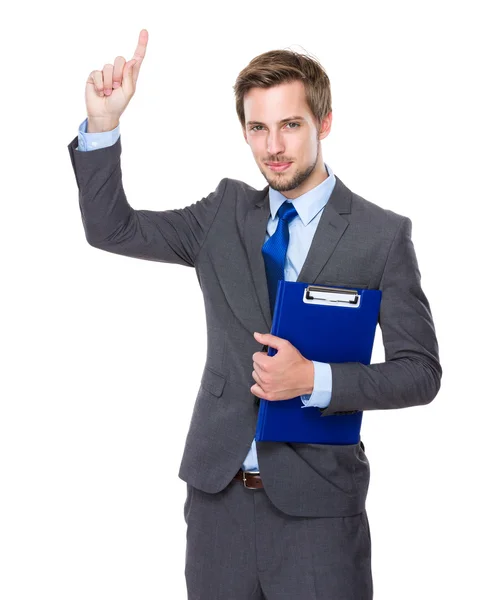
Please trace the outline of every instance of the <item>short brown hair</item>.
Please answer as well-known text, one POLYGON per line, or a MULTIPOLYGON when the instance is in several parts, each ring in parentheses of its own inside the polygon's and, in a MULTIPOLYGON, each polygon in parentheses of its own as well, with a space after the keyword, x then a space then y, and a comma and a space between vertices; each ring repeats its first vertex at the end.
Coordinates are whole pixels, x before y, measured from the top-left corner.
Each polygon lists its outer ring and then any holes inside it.
POLYGON ((243 128, 245 128, 244 96, 253 87, 269 88, 287 82, 298 80, 303 81, 305 90, 307 104, 320 125, 325 117, 331 112, 332 108, 330 81, 323 67, 315 57, 288 49, 268 51, 254 58, 250 62, 239 74, 233 87, 235 95, 236 111, 243 128))

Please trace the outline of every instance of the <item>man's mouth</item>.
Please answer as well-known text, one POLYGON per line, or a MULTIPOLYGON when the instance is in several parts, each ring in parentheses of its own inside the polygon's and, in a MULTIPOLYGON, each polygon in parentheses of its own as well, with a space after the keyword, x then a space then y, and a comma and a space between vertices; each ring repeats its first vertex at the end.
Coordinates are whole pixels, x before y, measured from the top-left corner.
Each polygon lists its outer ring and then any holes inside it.
POLYGON ((270 163, 272 162, 268 162, 266 163, 269 168, 274 171, 283 171, 287 169, 292 163, 293 162, 282 163, 276 162, 270 163))

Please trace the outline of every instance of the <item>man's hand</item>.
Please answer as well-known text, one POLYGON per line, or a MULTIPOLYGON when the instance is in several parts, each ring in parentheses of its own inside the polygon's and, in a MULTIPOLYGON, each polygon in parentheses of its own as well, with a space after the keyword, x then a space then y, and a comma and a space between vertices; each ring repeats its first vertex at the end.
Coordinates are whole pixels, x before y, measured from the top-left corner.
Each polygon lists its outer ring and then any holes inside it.
POLYGON ((254 336, 256 340, 277 350, 276 356, 268 356, 268 352, 257 352, 252 355, 254 370, 251 375, 257 383, 250 388, 253 394, 266 400, 287 400, 298 396, 312 393, 314 381, 314 366, 312 361, 305 358, 288 340, 269 334, 262 334, 255 332, 254 336))
POLYGON ((145 56, 148 42, 148 33, 147 29, 142 29, 139 35, 137 46, 132 59, 127 62, 123 56, 117 56, 113 64, 105 64, 103 70, 96 70, 91 72, 86 82, 85 95, 88 122, 87 129, 88 133, 109 131, 118 126, 120 117, 125 110, 135 92, 140 69, 145 56))

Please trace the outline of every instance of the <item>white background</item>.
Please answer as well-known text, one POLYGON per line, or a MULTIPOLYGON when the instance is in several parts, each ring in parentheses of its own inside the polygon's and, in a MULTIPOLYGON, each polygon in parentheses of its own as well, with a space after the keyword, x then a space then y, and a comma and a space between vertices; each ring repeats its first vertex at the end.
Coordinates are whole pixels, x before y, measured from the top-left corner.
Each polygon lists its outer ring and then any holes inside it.
MULTIPOLYGON (((185 525, 182 512, 187 485, 177 477, 185 438, 206 355, 206 328, 203 300, 194 269, 128 258, 94 249, 86 242, 78 205, 78 191, 67 147, 86 115, 84 92, 87 74, 120 56, 131 59, 142 27, 151 36, 136 93, 121 120, 123 183, 133 208, 159 210, 186 206, 210 193, 223 177, 238 178, 260 189, 266 185, 241 134, 234 106, 233 85, 238 72, 256 55, 271 49, 288 47, 315 55, 326 69, 332 84, 333 120, 331 133, 322 143, 325 161, 350 189, 372 202, 411 218, 417 258, 436 327, 444 373, 440 392, 430 406, 364 413, 362 436, 372 470, 367 506, 372 536, 375 600, 478 599, 478 399, 478 230, 478 29, 471 2, 210 2, 173 4, 104 2, 22 4, 2 20, 2 173, 1 177, 2 319, 2 364, 0 418, 0 597, 4 600, 80 600, 187 598, 184 579, 185 525)), ((384 360, 381 332, 378 328, 372 363, 384 360)))

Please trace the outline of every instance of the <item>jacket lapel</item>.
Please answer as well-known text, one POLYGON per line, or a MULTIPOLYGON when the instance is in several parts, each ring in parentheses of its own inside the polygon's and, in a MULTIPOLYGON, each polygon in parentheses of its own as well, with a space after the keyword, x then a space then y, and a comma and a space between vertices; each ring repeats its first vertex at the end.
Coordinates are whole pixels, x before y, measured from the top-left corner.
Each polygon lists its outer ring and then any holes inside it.
POLYGON ((270 211, 268 191, 269 186, 266 186, 263 190, 254 192, 253 201, 248 210, 245 223, 245 242, 251 270, 255 289, 264 318, 266 328, 264 332, 270 332, 272 320, 264 260, 261 250, 263 246, 266 234, 267 226, 270 215, 270 211))
MULTIPOLYGON (((349 224, 348 220, 340 215, 351 213, 351 192, 336 175, 336 183, 320 219, 305 261, 297 280, 306 283, 316 283, 324 267, 349 224)), ((255 288, 266 326, 266 331, 270 332, 272 321, 264 260, 261 250, 264 243, 270 213, 268 185, 262 190, 254 192, 252 202, 247 213, 244 233, 246 246, 255 288)))
POLYGON ((317 227, 308 253, 302 268, 297 279, 299 281, 312 284, 317 282, 323 269, 348 226, 350 222, 342 216, 351 212, 351 192, 336 175, 336 183, 329 199, 325 206, 317 227))

